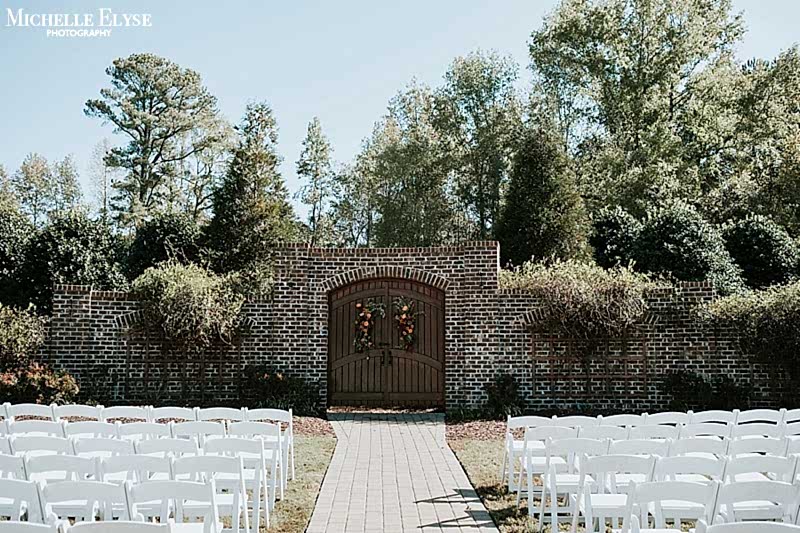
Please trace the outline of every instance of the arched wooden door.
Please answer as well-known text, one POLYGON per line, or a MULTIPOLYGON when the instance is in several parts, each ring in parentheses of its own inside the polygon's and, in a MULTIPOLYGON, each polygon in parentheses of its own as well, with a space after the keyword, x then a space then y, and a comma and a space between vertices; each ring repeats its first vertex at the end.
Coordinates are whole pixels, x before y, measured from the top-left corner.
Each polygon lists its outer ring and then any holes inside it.
POLYGON ((445 360, 444 293, 440 290, 419 282, 387 278, 360 281, 331 291, 329 295, 328 400, 330 406, 404 406, 433 407, 444 406, 445 360), (374 348, 360 353, 354 345, 356 333, 357 303, 366 304, 370 299, 385 305, 385 317, 375 319, 373 328, 374 348), (402 346, 394 315, 393 303, 399 296, 413 301, 418 312, 415 341, 410 348, 402 346))

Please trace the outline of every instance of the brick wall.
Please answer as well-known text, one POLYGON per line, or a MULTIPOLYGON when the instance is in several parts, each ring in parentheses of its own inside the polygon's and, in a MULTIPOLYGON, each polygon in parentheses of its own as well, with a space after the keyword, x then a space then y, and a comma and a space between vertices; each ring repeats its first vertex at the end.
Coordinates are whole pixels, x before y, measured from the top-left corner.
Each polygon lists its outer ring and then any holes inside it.
MULTIPOLYGON (((767 371, 737 355, 732 333, 707 330, 694 316, 697 306, 714 298, 713 287, 703 283, 684 283, 674 288, 654 291, 649 297, 652 316, 627 340, 598 341, 591 347, 531 330, 538 301, 523 291, 498 289, 499 250, 496 242, 475 242, 453 247, 417 248, 321 249, 292 244, 275 252, 276 283, 272 300, 246 303, 244 310, 250 332, 238 346, 215 350, 211 364, 176 367, 165 389, 164 401, 218 403, 236 400, 238 376, 244 364, 263 361, 320 384, 320 402, 326 402, 328 292, 355 281, 377 277, 411 278, 445 290, 446 306, 445 330, 446 398, 448 409, 477 407, 486 400, 485 385, 499 372, 513 372, 534 409, 661 409, 666 401, 657 388, 660 377, 671 370, 686 368, 710 375, 723 373, 753 386, 755 404, 766 405, 774 402, 776 387, 767 371), (570 356, 590 349, 594 355, 589 363, 570 356), (177 379, 178 372, 186 372, 187 379, 177 379)), ((143 379, 145 357, 157 357, 161 348, 157 339, 136 332, 137 306, 125 293, 91 291, 81 286, 57 286, 54 295, 53 318, 45 354, 54 364, 76 374, 83 381, 108 382, 107 402, 146 401, 148 392, 136 387, 143 379)))

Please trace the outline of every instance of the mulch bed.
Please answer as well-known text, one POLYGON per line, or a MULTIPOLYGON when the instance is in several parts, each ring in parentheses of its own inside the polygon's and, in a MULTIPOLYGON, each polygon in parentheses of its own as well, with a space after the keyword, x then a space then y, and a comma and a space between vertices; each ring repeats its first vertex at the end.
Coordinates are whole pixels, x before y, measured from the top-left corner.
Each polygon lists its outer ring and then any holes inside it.
POLYGON ((502 440, 505 438, 506 426, 506 421, 500 420, 475 420, 471 421, 446 422, 446 436, 448 440, 458 440, 462 439, 488 441, 489 440, 502 440))
POLYGON ((293 422, 294 434, 306 436, 328 436, 335 437, 335 433, 332 426, 326 419, 315 417, 294 417, 293 422))

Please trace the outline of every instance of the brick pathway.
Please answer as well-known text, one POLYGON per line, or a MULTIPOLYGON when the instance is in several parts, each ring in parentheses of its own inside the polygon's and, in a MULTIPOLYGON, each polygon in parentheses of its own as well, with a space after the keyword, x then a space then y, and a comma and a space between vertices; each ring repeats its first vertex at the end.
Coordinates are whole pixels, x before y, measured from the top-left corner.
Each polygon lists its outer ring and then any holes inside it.
POLYGON ((440 414, 348 414, 330 414, 338 440, 332 461, 323 483, 307 533, 370 532, 498 532, 456 458, 445 442, 444 417, 440 414))

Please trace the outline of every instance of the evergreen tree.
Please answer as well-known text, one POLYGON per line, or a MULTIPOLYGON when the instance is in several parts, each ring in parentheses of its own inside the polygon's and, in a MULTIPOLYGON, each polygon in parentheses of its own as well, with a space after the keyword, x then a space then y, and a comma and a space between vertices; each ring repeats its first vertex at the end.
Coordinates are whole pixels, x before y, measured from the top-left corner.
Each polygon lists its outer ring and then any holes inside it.
POLYGON ((315 116, 308 126, 307 135, 303 142, 303 149, 297 164, 297 172, 300 178, 305 182, 298 194, 299 199, 305 204, 309 206, 308 224, 310 246, 330 244, 332 238, 332 230, 330 218, 328 211, 328 205, 331 199, 333 183, 332 178, 331 151, 330 143, 323 133, 319 119, 315 116))

